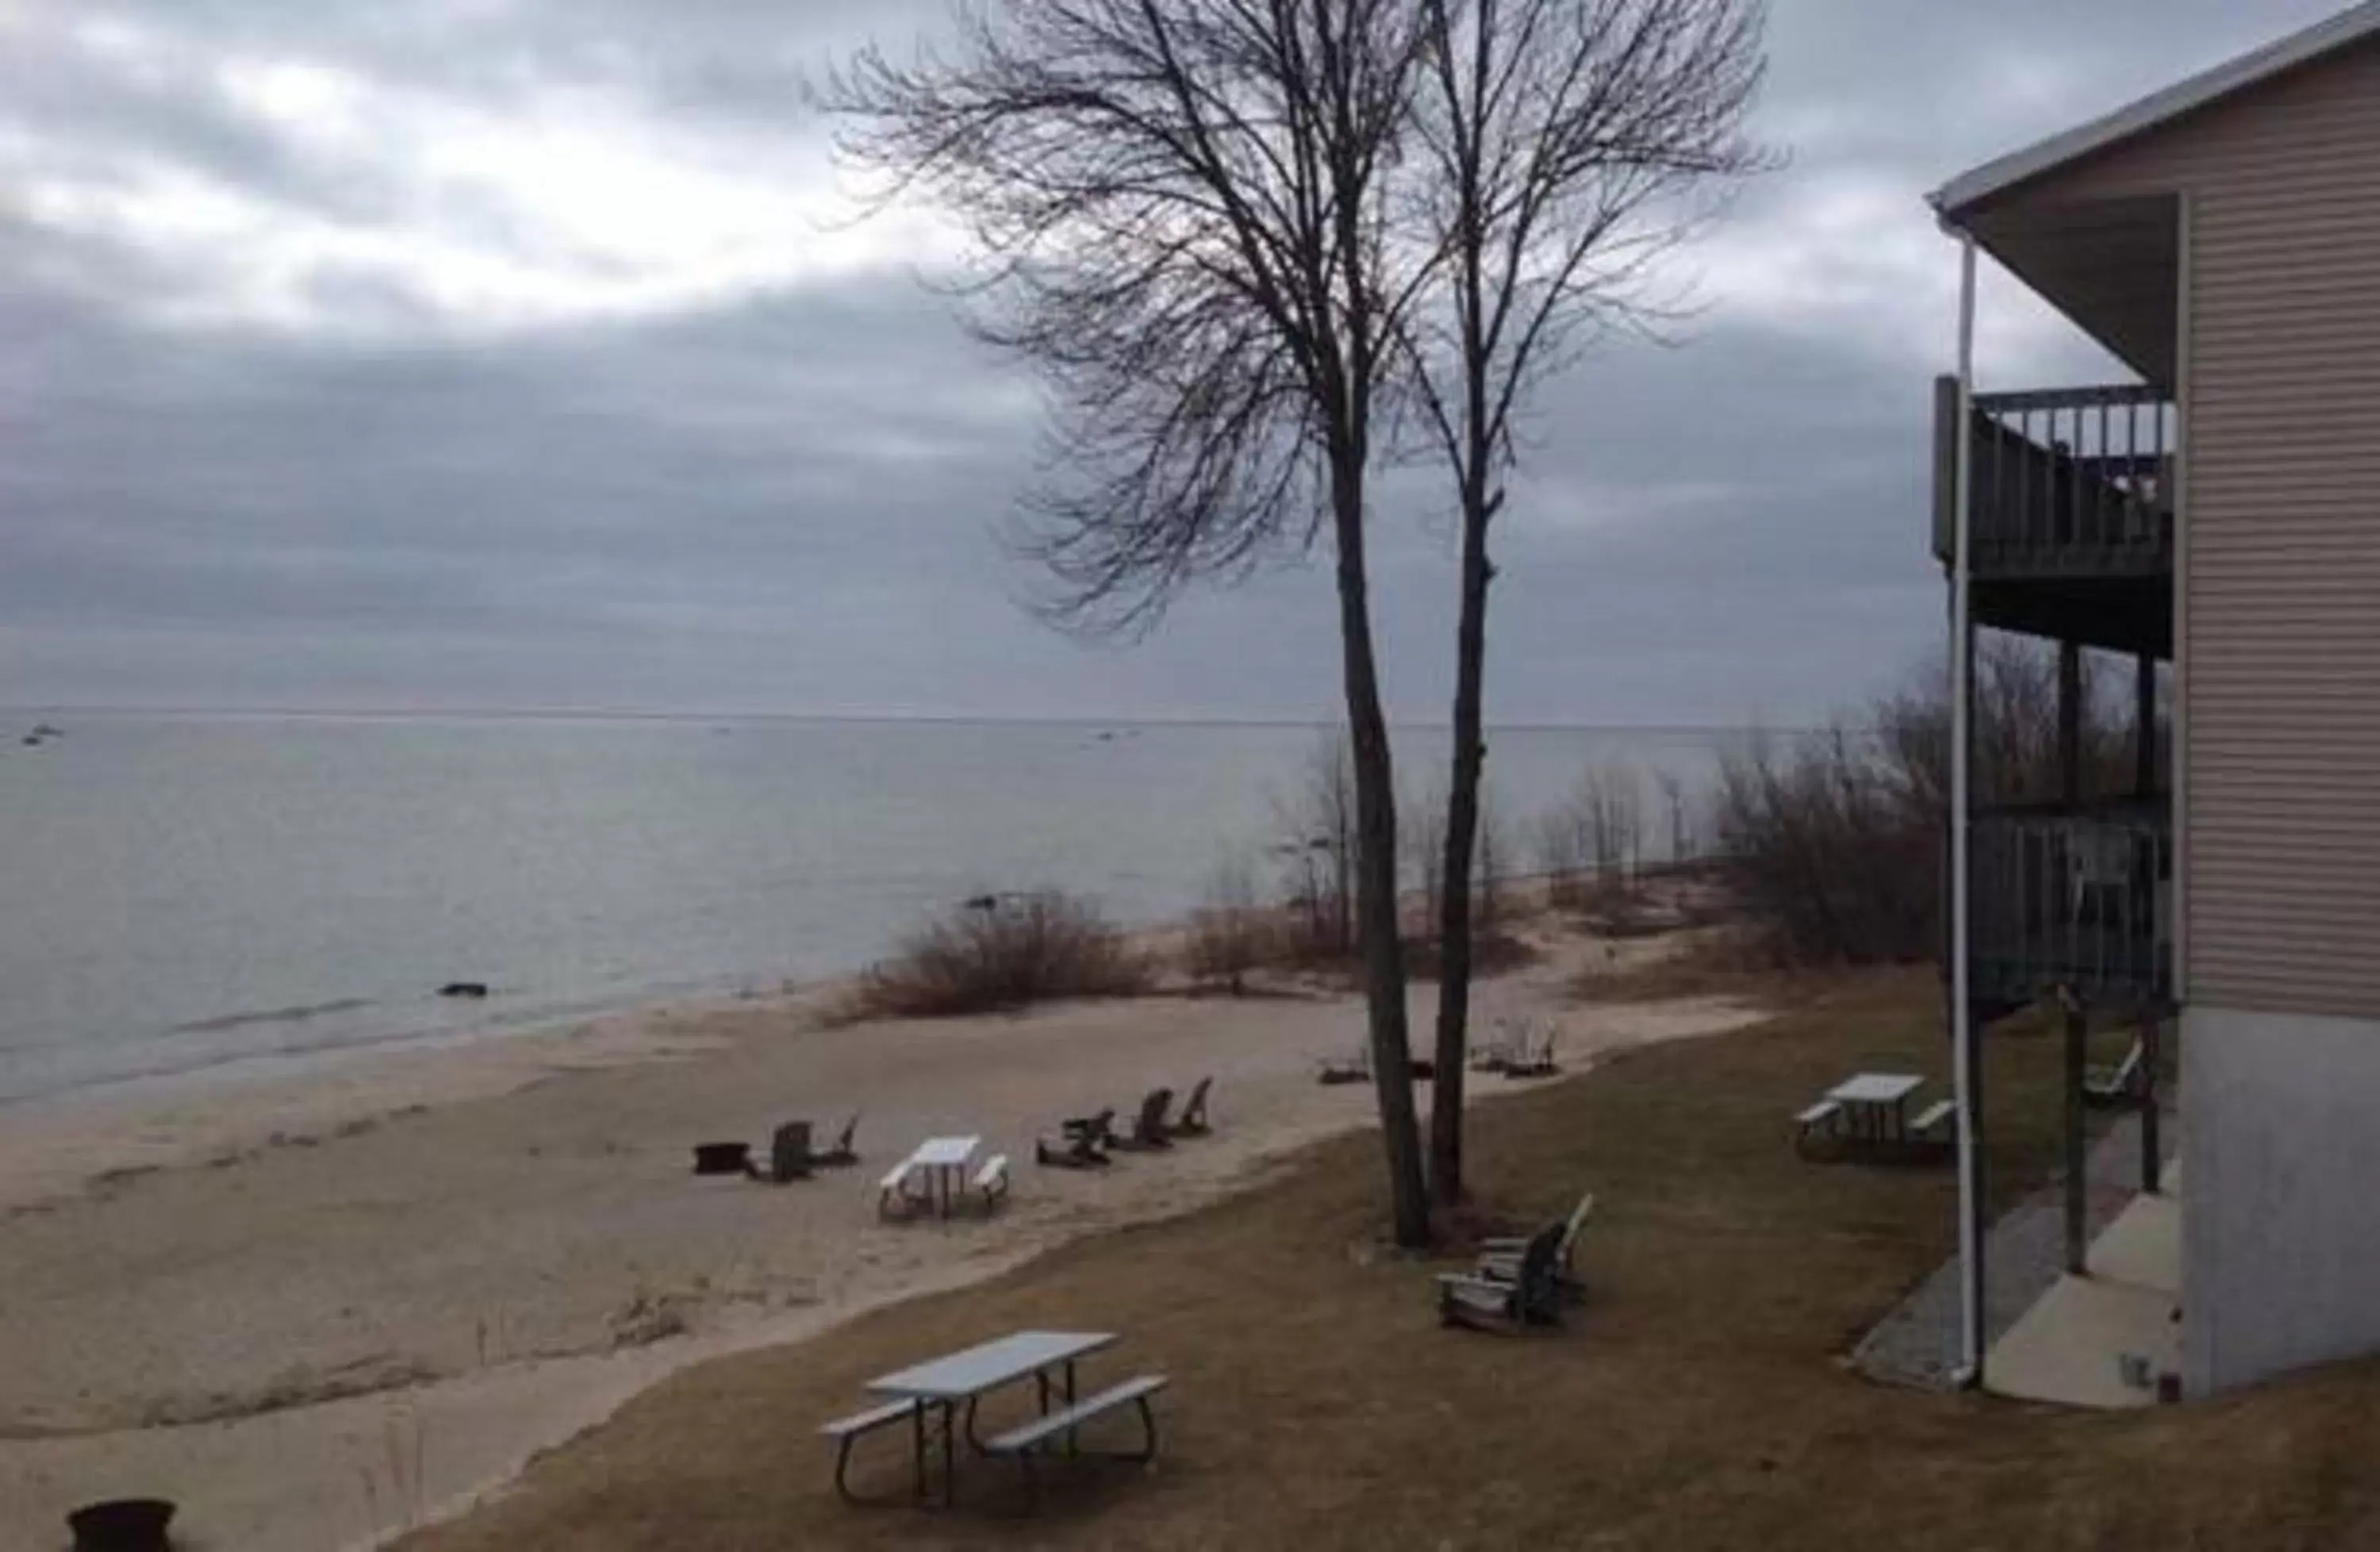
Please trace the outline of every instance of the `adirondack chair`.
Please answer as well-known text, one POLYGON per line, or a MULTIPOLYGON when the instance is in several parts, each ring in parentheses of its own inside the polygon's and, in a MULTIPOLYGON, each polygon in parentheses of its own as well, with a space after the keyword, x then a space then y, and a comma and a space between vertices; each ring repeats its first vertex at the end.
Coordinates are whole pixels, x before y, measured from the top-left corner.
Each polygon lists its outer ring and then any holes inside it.
POLYGON ((1172 1130, 1175 1135, 1204 1136, 1210 1131, 1208 1110, 1208 1098, 1213 1081, 1211 1077, 1202 1077, 1194 1087, 1172 1130))
POLYGON ((1558 1222, 1544 1229, 1527 1242, 1514 1278, 1509 1280, 1473 1274, 1440 1274, 1436 1279, 1441 1324, 1516 1332, 1538 1326, 1559 1324, 1565 1297, 1560 1276, 1560 1246, 1567 1225, 1558 1222))
MULTIPOLYGON (((1576 1255, 1581 1235, 1596 1204, 1593 1192, 1584 1193, 1563 1225, 1557 1246, 1556 1275, 1562 1295, 1572 1303, 1585 1299, 1585 1282, 1576 1271, 1576 1255)), ((1530 1239, 1518 1237, 1497 1237, 1481 1241, 1476 1276, 1505 1282, 1517 1282, 1522 1276, 1523 1267, 1530 1239)))
POLYGON ((1501 1069, 1504 1076, 1511 1079, 1542 1078, 1557 1075, 1560 1070, 1554 1055, 1555 1035, 1548 1030, 1536 1044, 1529 1044, 1524 1040, 1515 1055, 1510 1058, 1501 1069))
POLYGON ((1172 1092, 1169 1087, 1160 1087, 1150 1092, 1144 1099, 1130 1134, 1113 1137, 1111 1146, 1134 1150, 1148 1150, 1171 1147, 1171 1129, 1166 1120, 1166 1113, 1172 1103, 1172 1092))
POLYGON ((859 1160, 854 1146, 856 1126, 861 1114, 856 1110, 847 1119, 832 1146, 814 1157, 813 1161, 821 1166, 839 1167, 856 1165, 859 1160))
POLYGON ((768 1180, 781 1184, 809 1178, 818 1160, 810 1151, 811 1126, 808 1122, 794 1122, 777 1127, 772 1135, 768 1180))
POLYGON ((1103 1148, 1112 1142, 1115 1111, 1112 1107, 1103 1109, 1092 1116, 1070 1118, 1062 1122, 1062 1133, 1071 1141, 1085 1144, 1094 1150, 1103 1148))
POLYGON ((1035 1144, 1035 1162, 1039 1166, 1076 1170, 1106 1167, 1113 1161, 1099 1146, 1107 1134, 1104 1127, 1077 1129, 1077 1122, 1068 1122, 1065 1125, 1063 1141, 1054 1146, 1047 1139, 1037 1138, 1035 1144))
POLYGON ((2082 1093, 2086 1103, 2102 1107, 2114 1107, 2136 1102, 2141 1093, 2144 1050, 2143 1043, 2136 1039, 2119 1063, 2113 1068, 2096 1068, 2085 1077, 2082 1093))

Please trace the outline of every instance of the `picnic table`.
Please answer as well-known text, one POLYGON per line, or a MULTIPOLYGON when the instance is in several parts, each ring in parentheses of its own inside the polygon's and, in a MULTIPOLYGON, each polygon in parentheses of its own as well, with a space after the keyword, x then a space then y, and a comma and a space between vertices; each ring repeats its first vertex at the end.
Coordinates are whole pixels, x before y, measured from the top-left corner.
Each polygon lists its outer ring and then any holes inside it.
POLYGON ((982 1141, 977 1134, 929 1137, 912 1153, 906 1164, 910 1170, 928 1173, 928 1195, 941 1216, 948 1217, 964 1183, 965 1171, 982 1141))
POLYGON ((1848 1123, 1846 1130, 1853 1136, 1869 1143, 1901 1142, 1907 1139, 1906 1101, 1925 1081, 1920 1076, 1903 1073, 1858 1073, 1829 1090, 1825 1097, 1841 1106, 1848 1123))
POLYGON ((1076 1399, 1076 1362, 1117 1341, 1114 1333, 1023 1330, 870 1380, 866 1389, 913 1405, 913 1450, 917 1492, 922 1498, 928 1491, 927 1441, 929 1412, 938 1414, 943 1476, 942 1503, 955 1503, 955 1414, 960 1402, 966 1403, 965 1435, 971 1447, 983 1448, 975 1432, 976 1403, 987 1393, 1029 1378, 1037 1382, 1038 1411, 1047 1417, 1055 1394, 1071 1409, 1076 1399))

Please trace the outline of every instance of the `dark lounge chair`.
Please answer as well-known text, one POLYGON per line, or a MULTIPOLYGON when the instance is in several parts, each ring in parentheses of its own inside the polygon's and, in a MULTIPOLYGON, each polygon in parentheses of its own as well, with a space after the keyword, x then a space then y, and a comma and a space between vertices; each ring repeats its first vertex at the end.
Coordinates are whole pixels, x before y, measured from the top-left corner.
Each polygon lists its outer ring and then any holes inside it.
POLYGON ((1072 1169, 1102 1168, 1113 1162, 1087 1134, 1069 1136, 1062 1146, 1054 1147, 1045 1139, 1037 1138, 1035 1145, 1035 1163, 1044 1167, 1072 1169))
POLYGON ((811 1127, 808 1122, 794 1122, 779 1126, 772 1134, 767 1180, 779 1184, 809 1178, 814 1168, 824 1161, 812 1153, 810 1146, 811 1127))
POLYGON ((1208 1110, 1208 1100, 1212 1083, 1212 1077, 1202 1077, 1193 1089, 1172 1130, 1176 1136, 1205 1136, 1211 1131, 1208 1110))
POLYGON ((1324 1085, 1350 1085, 1372 1082, 1372 1073, 1368 1047, 1360 1045, 1352 1057, 1345 1059, 1322 1059, 1317 1080, 1324 1085))
POLYGON ((1093 1116, 1071 1118, 1062 1122, 1062 1131, 1068 1139, 1084 1139, 1094 1149, 1102 1149, 1111 1145, 1114 1137, 1113 1125, 1115 1110, 1107 1107, 1093 1116))
POLYGON ((1142 1102, 1131 1133, 1112 1138, 1111 1146, 1137 1151, 1164 1148, 1172 1146, 1170 1128, 1164 1117, 1172 1100, 1172 1089, 1161 1087, 1150 1092, 1142 1102))
POLYGON ((834 1144, 822 1153, 814 1156, 814 1162, 819 1165, 832 1167, 844 1167, 856 1165, 860 1161, 854 1146, 856 1127, 861 1113, 855 1110, 846 1121, 834 1144))

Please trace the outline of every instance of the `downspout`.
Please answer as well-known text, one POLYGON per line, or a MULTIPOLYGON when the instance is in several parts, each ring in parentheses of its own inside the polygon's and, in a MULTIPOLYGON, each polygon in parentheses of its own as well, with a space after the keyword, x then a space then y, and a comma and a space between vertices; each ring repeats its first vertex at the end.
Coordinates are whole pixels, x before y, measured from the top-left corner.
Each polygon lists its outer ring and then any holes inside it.
POLYGON ((1971 234, 1956 232, 1961 246, 1951 615, 1950 912, 1952 1067, 1957 1129, 1959 1240, 1961 1266, 1961 1362, 1954 1376, 1961 1387, 1981 1384, 1984 1354, 1979 1163, 1973 1073, 1970 953, 1971 701, 1973 671, 1971 591, 1973 364, 1977 273, 1976 244, 1971 234))

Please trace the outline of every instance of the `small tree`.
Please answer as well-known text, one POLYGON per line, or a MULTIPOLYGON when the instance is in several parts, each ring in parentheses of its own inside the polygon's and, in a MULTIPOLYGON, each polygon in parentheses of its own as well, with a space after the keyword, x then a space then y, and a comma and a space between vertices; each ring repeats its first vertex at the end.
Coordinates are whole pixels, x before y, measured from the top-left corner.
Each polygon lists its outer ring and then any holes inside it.
POLYGON ((1760 0, 1422 0, 1426 64, 1413 110, 1413 220, 1442 263, 1426 307, 1398 318, 1399 339, 1427 431, 1450 477, 1462 525, 1451 766, 1445 839, 1443 944, 1430 1149, 1432 1194, 1448 1205, 1461 1198, 1463 1061, 1468 1040, 1470 879, 1478 824, 1478 789, 1487 752, 1482 732, 1490 526, 1506 501, 1505 475, 1515 459, 1514 418, 1533 386, 1597 335, 1648 318, 1647 270, 1699 213, 1685 197, 1747 174, 1762 162, 1741 126, 1764 70, 1760 0))

